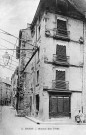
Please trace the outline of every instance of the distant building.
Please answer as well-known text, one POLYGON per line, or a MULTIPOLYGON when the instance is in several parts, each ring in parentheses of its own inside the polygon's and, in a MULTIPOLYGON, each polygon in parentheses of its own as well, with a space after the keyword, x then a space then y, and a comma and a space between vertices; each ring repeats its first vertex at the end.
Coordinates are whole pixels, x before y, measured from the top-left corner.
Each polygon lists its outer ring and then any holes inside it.
POLYGON ((52 118, 64 117, 70 118, 74 120, 75 116, 78 112, 80 110, 86 114, 86 52, 86 40, 86 23, 85 16, 78 11, 68 0, 40 0, 36 13, 31 24, 25 29, 20 31, 19 36, 20 40, 19 41, 19 45, 17 51, 19 62, 19 89, 19 98, 20 96, 19 105, 19 110, 26 115, 30 115, 44 120, 52 118))
POLYGON ((5 105, 10 105, 11 103, 11 98, 12 94, 11 83, 9 79, 10 78, 2 79, 4 78, 0 78, 0 104, 5 105))

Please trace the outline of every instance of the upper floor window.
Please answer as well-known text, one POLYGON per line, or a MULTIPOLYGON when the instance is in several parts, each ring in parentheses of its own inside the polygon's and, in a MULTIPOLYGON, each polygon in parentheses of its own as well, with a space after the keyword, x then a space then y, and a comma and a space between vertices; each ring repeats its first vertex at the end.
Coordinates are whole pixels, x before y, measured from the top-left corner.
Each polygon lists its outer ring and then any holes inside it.
POLYGON ((40 24, 38 28, 39 34, 40 36, 40 32, 41 26, 40 24))
POLYGON ((39 46, 38 55, 38 61, 40 57, 40 55, 39 57, 40 53, 40 48, 39 46))
POLYGON ((65 35, 66 37, 68 33, 67 32, 67 21, 65 20, 57 19, 57 30, 58 34, 65 35))
POLYGON ((66 81, 65 80, 65 71, 60 71, 56 70, 56 80, 66 81))
POLYGON ((39 69, 37 72, 37 85, 39 82, 39 69))
POLYGON ((66 61, 67 60, 66 51, 66 46, 58 45, 57 44, 56 49, 57 60, 62 61, 66 61))
POLYGON ((31 31, 31 36, 34 37, 35 33, 35 29, 34 27, 31 31))

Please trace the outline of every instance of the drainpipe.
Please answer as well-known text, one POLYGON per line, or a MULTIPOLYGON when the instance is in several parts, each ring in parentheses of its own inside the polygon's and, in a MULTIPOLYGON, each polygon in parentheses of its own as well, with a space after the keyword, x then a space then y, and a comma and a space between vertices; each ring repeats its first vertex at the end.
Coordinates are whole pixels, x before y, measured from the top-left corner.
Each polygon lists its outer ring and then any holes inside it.
MULTIPOLYGON (((34 70, 34 94, 33 92, 34 96, 33 94, 34 102, 34 117, 36 114, 36 98, 35 94, 36 86, 36 55, 35 53, 34 60, 35 58, 35 62, 34 65, 35 63, 34 70)), ((36 26, 36 40, 35 47, 37 44, 37 23, 36 26)))
MULTIPOLYGON (((86 43, 85 38, 85 20, 83 23, 83 37, 84 41, 83 48, 83 63, 82 76, 82 85, 83 83, 82 88, 82 113, 85 113, 86 111, 86 107, 84 106, 86 106, 85 102, 84 98, 85 100, 85 91, 86 87, 85 89, 86 85, 85 82, 86 84, 85 79, 86 81, 85 72, 85 67, 86 69, 85 62, 85 52, 86 54, 85 49, 86 51, 85 46, 86 43)), ((85 13, 85 12, 84 11, 84 13, 85 13)))
MULTIPOLYGON (((83 77, 84 73, 84 44, 83 45, 83 61, 82 74, 82 90, 81 103, 81 110, 83 114, 83 95, 84 83, 84 75, 83 77)), ((83 41, 84 39, 84 21, 83 23, 83 41)), ((84 43, 86 42, 82 42, 84 43)))

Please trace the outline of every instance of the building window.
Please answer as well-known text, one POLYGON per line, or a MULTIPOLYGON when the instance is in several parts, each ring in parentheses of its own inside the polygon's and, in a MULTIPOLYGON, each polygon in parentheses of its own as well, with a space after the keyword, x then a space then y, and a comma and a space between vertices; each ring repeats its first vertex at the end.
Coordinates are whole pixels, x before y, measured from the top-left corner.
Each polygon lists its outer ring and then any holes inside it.
POLYGON ((35 33, 35 29, 34 27, 31 31, 31 36, 34 37, 35 33))
POLYGON ((59 90, 67 90, 67 84, 65 80, 65 71, 60 71, 56 70, 56 79, 54 84, 55 88, 57 88, 59 90))
POLYGON ((37 93, 36 98, 36 113, 38 116, 39 106, 39 95, 37 93))
POLYGON ((22 43, 22 48, 25 47, 25 42, 22 43))
POLYGON ((37 84, 39 84, 39 69, 37 72, 37 84))
POLYGON ((39 57, 40 53, 40 46, 39 49, 37 53, 37 64, 40 60, 40 55, 39 57))
POLYGON ((60 80, 65 81, 65 71, 60 71, 56 70, 56 80, 60 80))
POLYGON ((56 48, 56 52, 57 60, 62 61, 67 61, 66 50, 66 46, 57 45, 56 48))
POLYGON ((40 24, 38 28, 39 32, 39 36, 40 35, 40 31, 41 27, 40 24))
POLYGON ((32 96, 30 96, 30 114, 31 116, 32 108, 32 96))
POLYGON ((57 30, 58 34, 62 35, 67 36, 68 32, 67 34, 67 23, 66 25, 67 22, 63 20, 57 19, 57 30))

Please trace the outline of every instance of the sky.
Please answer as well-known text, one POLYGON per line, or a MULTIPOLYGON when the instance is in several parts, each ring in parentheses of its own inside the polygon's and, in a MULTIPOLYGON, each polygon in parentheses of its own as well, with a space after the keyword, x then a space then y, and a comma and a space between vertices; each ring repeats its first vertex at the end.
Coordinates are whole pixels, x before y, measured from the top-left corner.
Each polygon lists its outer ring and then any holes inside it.
MULTIPOLYGON (((22 29, 26 28, 27 27, 27 23, 31 23, 37 8, 39 1, 40 0, 0 0, 0 28, 1 29, 13 35, 15 35, 17 38, 19 35, 19 30, 22 29)), ((18 60, 16 60, 16 55, 15 51, 9 50, 5 50, 5 49, 15 49, 16 45, 18 45, 18 41, 17 39, 2 33, 2 32, 0 29, 0 47, 1 51, 0 49, 0 76, 4 78, 9 77, 10 79, 15 69, 18 64, 18 60), (3 55, 4 55, 6 51, 7 51, 10 56, 9 64, 6 66, 5 67, 4 62, 3 55), (10 43, 6 41, 10 41, 11 43, 10 43), (11 44, 12 42, 14 44, 11 44), (10 70, 8 69, 9 67, 10 69, 10 70), (3 49, 4 49, 3 51, 2 49, 3 49)))

